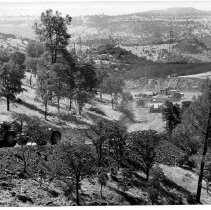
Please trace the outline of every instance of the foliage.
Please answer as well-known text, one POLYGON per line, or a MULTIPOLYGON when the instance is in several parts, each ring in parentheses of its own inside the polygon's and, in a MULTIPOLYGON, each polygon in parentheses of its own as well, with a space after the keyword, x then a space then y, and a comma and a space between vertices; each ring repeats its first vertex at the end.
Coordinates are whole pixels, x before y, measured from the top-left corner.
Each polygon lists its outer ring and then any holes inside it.
POLYGON ((166 128, 167 132, 172 133, 173 129, 175 128, 177 124, 181 123, 180 114, 180 110, 179 105, 175 104, 175 106, 172 102, 166 101, 165 105, 162 112, 163 118, 163 119, 166 123, 166 128))
POLYGON ((54 83, 53 84, 52 66, 50 62, 49 63, 49 58, 47 54, 46 54, 39 60, 38 67, 39 68, 37 82, 37 95, 41 97, 43 105, 45 106, 45 119, 47 119, 48 103, 52 100, 53 96, 53 88, 52 90, 54 83))
POLYGON ((37 58, 41 57, 41 56, 44 52, 45 50, 43 44, 38 42, 32 42, 28 44, 26 50, 27 55, 31 58, 37 58))
POLYGON ((106 70, 102 69, 98 70, 96 70, 97 83, 97 87, 100 93, 100 97, 102 98, 102 94, 104 90, 104 85, 103 87, 104 81, 105 80, 109 77, 107 76, 109 76, 106 70))
POLYGON ((0 81, 1 95, 7 98, 7 111, 11 110, 10 109, 10 101, 15 98, 15 96, 23 91, 22 84, 22 80, 24 76, 24 73, 22 69, 20 69, 18 65, 11 62, 7 62, 9 63, 4 63, 0 70, 0 81))
POLYGON ((161 184, 165 178, 165 176, 162 170, 159 166, 157 166, 153 168, 153 173, 152 171, 153 176, 152 180, 150 180, 148 191, 149 197, 152 203, 152 205, 157 204, 162 204, 160 203, 161 197, 161 192, 160 194, 161 188, 161 184))
POLYGON ((178 92, 174 92, 173 94, 172 92, 172 100, 176 101, 180 101, 182 97, 182 94, 178 92))
POLYGON ((137 168, 135 169, 141 168, 146 174, 146 180, 150 179, 149 178, 149 174, 150 170, 155 162, 156 154, 156 147, 158 146, 159 142, 159 137, 156 131, 152 130, 145 130, 143 131, 139 131, 131 133, 128 138, 128 146, 131 152, 130 157, 130 159, 133 163, 133 167, 137 168))
POLYGON ((34 74, 36 77, 37 73, 37 67, 38 59, 36 58, 29 58, 31 57, 27 58, 25 62, 26 68, 26 70, 30 70, 32 74, 34 74))
POLYGON ((172 138, 169 134, 163 134, 161 135, 160 136, 160 142, 156 149, 156 162, 159 163, 167 165, 174 166, 176 165, 184 158, 185 154, 182 150, 173 143, 172 138))
MULTIPOLYGON (((175 128, 172 134, 172 139, 174 144, 185 152, 186 154, 183 160, 184 162, 188 161, 191 156, 194 155, 198 154, 202 145, 202 143, 199 137, 193 135, 195 134, 190 130, 185 128, 184 124, 182 123, 175 128)), ((180 161, 181 165, 183 164, 180 161)))
POLYGON ((4 50, 0 50, 0 65, 2 65, 4 63, 9 61, 10 60, 9 53, 8 51, 4 50))
POLYGON ((196 202, 200 203, 201 190, 202 186, 202 182, 206 158, 209 145, 210 130, 211 118, 211 87, 209 79, 207 79, 204 84, 202 88, 202 95, 198 97, 198 99, 190 104, 190 105, 183 114, 182 117, 182 123, 183 135, 186 134, 186 136, 190 134, 192 135, 193 141, 188 142, 188 146, 191 153, 196 154, 199 150, 201 146, 202 148, 202 157, 200 166, 200 170, 198 182, 196 198, 196 202))
POLYGON ((64 97, 68 99, 69 101, 69 110, 71 110, 72 106, 72 100, 74 96, 75 92, 76 85, 75 76, 77 71, 76 66, 77 61, 76 60, 72 54, 66 50, 64 52, 63 50, 62 56, 59 60, 54 66, 54 70, 57 77, 58 75, 59 83, 62 84, 62 89, 60 86, 59 90, 63 89, 62 90, 62 97, 64 97))
POLYGON ((77 65, 76 80, 76 88, 81 91, 81 90, 85 90, 91 92, 95 92, 95 89, 97 85, 97 79, 94 65, 91 63, 86 63, 82 62, 77 65))
POLYGON ((122 99, 123 103, 127 103, 126 104, 130 102, 131 101, 133 101, 133 97, 131 93, 129 92, 123 92, 122 95, 122 99))
POLYGON ((69 40, 70 36, 70 35, 67 31, 67 26, 70 25, 72 19, 68 14, 64 19, 61 15, 57 10, 54 15, 53 11, 50 9, 42 13, 40 18, 41 22, 42 23, 35 23, 33 27, 35 31, 35 33, 39 36, 40 40, 41 41, 45 42, 46 46, 46 49, 50 52, 51 58, 51 63, 53 64, 57 62, 58 55, 64 50, 65 50, 69 40))
POLYGON ((107 79, 106 77, 104 81, 103 79, 102 89, 103 91, 101 92, 111 95, 111 101, 113 110, 114 109, 114 105, 117 104, 118 96, 120 94, 122 94, 124 85, 124 83, 123 79, 120 78, 115 76, 109 76, 107 79))
POLYGON ((118 111, 119 111, 124 115, 123 118, 123 119, 126 118, 131 122, 135 122, 135 118, 132 108, 127 104, 128 105, 124 104, 120 104, 118 107, 118 111))
POLYGON ((72 185, 72 189, 76 194, 76 201, 77 205, 80 205, 80 201, 79 192, 81 184, 81 181, 85 179, 86 178, 90 179, 89 178, 96 174, 95 163, 96 157, 95 159, 95 154, 92 147, 88 145, 82 144, 75 144, 71 145, 70 143, 66 142, 58 146, 56 156, 58 157, 57 162, 57 167, 58 167, 56 171, 57 175, 61 177, 61 179, 67 183, 72 185))
POLYGON ((13 52, 10 56, 11 56, 11 59, 10 59, 12 63, 19 65, 21 68, 25 68, 23 67, 25 59, 25 54, 18 51, 15 51, 17 52, 13 52))
POLYGON ((100 168, 100 170, 98 174, 98 182, 100 183, 101 187, 100 194, 101 192, 101 197, 103 197, 102 189, 104 185, 105 186, 106 186, 108 179, 107 171, 106 168, 100 168))
POLYGON ((93 107, 93 106, 88 109, 93 112, 94 112, 103 116, 106 116, 105 112, 99 108, 97 107, 93 107))
POLYGON ((123 165, 125 148, 125 143, 127 132, 125 127, 121 125, 117 122, 111 122, 106 120, 102 120, 98 122, 96 123, 98 124, 91 126, 91 131, 86 133, 87 137, 91 139, 95 148, 97 154, 98 166, 99 167, 107 167, 113 165, 114 165, 118 168, 122 166, 123 165))
POLYGON ((75 78, 75 82, 76 88, 75 93, 75 99, 77 103, 79 112, 80 116, 84 105, 84 104, 88 102, 93 96, 96 93, 95 88, 97 85, 97 79, 94 66, 90 63, 81 63, 77 66, 77 70, 75 78))

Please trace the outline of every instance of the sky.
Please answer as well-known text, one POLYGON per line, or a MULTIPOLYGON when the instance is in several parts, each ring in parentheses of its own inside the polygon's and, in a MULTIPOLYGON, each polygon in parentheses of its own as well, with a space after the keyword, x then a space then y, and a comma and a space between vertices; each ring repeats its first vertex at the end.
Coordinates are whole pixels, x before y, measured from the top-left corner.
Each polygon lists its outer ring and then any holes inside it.
POLYGON ((88 15, 99 14, 114 15, 118 15, 139 12, 145 11, 154 10, 164 9, 172 7, 193 7, 200 10, 211 10, 211 1, 204 1, 200 0, 196 1, 177 1, 173 0, 165 1, 146 1, 140 0, 136 1, 124 0, 107 0, 101 1, 97 0, 93 1, 87 0, 71 0, 67 1, 51 0, 11 0, 13 1, 0 0, 0 16, 28 16, 26 15, 35 16, 40 16, 41 12, 47 9, 51 9, 60 11, 64 14, 68 14, 72 16, 88 15))

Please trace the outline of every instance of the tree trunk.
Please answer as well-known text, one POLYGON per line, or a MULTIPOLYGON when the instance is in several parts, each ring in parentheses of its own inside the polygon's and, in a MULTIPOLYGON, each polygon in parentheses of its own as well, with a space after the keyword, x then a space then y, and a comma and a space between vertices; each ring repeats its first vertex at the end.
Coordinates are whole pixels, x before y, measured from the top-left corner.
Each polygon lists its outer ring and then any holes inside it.
POLYGON ((102 159, 102 148, 100 146, 99 150, 98 161, 98 167, 101 167, 102 165, 101 161, 102 159))
POLYGON ((79 115, 81 115, 82 111, 82 109, 80 105, 79 107, 79 115))
POLYGON ((32 74, 30 77, 30 89, 32 86, 32 74))
POLYGON ((111 95, 111 99, 112 109, 114 109, 114 100, 112 94, 111 95))
POLYGON ((103 196, 102 191, 103 185, 101 183, 101 187, 100 192, 102 198, 103 196))
POLYGON ((102 92, 100 90, 100 99, 102 99, 102 92))
POLYGON ((47 101, 46 99, 45 106, 45 120, 47 120, 47 113, 48 115, 47 110, 47 101))
POLYGON ((73 110, 72 109, 72 97, 69 97, 69 111, 73 110))
POLYGON ((10 111, 10 100, 8 94, 6 98, 7 102, 7 111, 10 111))
POLYGON ((81 115, 83 106, 82 103, 81 105, 79 101, 78 106, 79 115, 81 115))
POLYGON ((146 172, 146 181, 150 180, 149 179, 149 177, 150 167, 147 167, 146 172))
POLYGON ((79 191, 79 182, 77 179, 76 184, 76 204, 79 205, 80 205, 79 191))
POLYGON ((203 150, 201 163, 200 166, 200 172, 198 182, 197 188, 196 201, 198 203, 200 203, 201 192, 202 186, 203 175, 205 163, 205 160, 208 147, 209 134, 209 130, 211 119, 211 101, 210 103, 210 108, 208 122, 207 127, 206 134, 204 142, 204 146, 203 150))

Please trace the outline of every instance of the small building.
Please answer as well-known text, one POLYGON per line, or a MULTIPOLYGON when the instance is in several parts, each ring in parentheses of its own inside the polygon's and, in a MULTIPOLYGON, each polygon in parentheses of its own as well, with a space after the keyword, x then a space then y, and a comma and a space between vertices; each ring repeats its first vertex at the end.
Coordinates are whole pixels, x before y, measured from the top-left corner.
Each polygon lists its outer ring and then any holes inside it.
POLYGON ((161 113, 163 109, 163 103, 150 103, 149 106, 149 112, 152 113, 161 113))

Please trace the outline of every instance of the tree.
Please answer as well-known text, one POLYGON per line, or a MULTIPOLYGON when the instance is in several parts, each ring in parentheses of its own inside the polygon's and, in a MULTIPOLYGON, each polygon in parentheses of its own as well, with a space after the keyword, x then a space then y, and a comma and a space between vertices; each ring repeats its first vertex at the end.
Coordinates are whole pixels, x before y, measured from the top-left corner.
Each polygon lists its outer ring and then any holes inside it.
MULTIPOLYGON (((39 58, 42 56, 45 50, 44 45, 42 43, 36 42, 32 42, 28 44, 26 49, 27 57, 25 63, 27 69, 31 71, 31 72, 36 78, 37 72, 37 66, 39 58)), ((31 84, 32 76, 30 78, 30 86, 31 88, 31 84)))
POLYGON ((62 66, 60 69, 61 69, 59 73, 62 80, 63 86, 63 92, 65 96, 69 101, 69 110, 73 109, 72 108, 72 100, 74 96, 76 86, 75 81, 75 77, 77 69, 76 70, 76 65, 77 61, 75 57, 71 53, 66 50, 64 50, 62 54, 62 59, 61 57, 59 62, 63 65, 62 66))
POLYGON ((200 167, 198 183, 197 187, 196 202, 200 204, 200 202, 202 183, 204 171, 206 160, 207 153, 209 144, 211 119, 211 87, 210 80, 206 80, 202 88, 202 95, 198 97, 198 99, 190 104, 190 105, 187 109, 183 114, 182 119, 182 123, 186 130, 190 132, 191 132, 192 138, 196 138, 201 140, 201 146, 202 150, 200 167))
POLYGON ((7 111, 10 111, 10 104, 11 100, 15 98, 16 95, 20 93, 24 90, 22 87, 22 80, 24 76, 24 74, 23 70, 19 69, 19 67, 18 65, 11 62, 7 62, 9 63, 4 63, 0 70, 0 86, 2 94, 1 95, 5 97, 7 101, 7 111))
POLYGON ((6 62, 9 62, 10 58, 9 56, 9 52, 6 50, 0 50, 0 65, 1 65, 6 62))
POLYGON ((90 130, 86 132, 86 136, 90 139, 91 139, 95 148, 97 155, 98 168, 99 167, 107 167, 113 165, 113 161, 114 162, 118 169, 123 165, 125 146, 126 146, 125 142, 127 134, 127 132, 126 127, 122 126, 119 122, 113 121, 102 120, 98 122, 97 123, 97 124, 92 126, 90 130))
POLYGON ((107 183, 108 179, 107 170, 105 168, 101 168, 100 172, 98 174, 98 181, 101 187, 100 188, 100 192, 102 198, 103 196, 103 192, 102 194, 103 186, 105 186, 107 183))
POLYGON ((62 78, 63 74, 62 71, 65 70, 65 69, 61 63, 55 63, 52 67, 52 74, 51 76, 54 82, 53 83, 51 89, 52 87, 52 91, 53 97, 56 97, 57 103, 58 115, 60 115, 60 100, 66 96, 65 93, 66 95, 65 89, 65 85, 62 78))
POLYGON ((57 10, 54 15, 53 10, 49 9, 51 10, 47 10, 41 14, 41 19, 40 17, 41 23, 37 24, 39 23, 36 22, 33 27, 35 31, 35 33, 39 36, 40 40, 44 42, 46 46, 46 48, 49 52, 51 56, 51 63, 53 64, 57 62, 57 59, 59 55, 62 51, 66 49, 66 47, 68 44, 69 38, 71 37, 69 33, 68 34, 67 26, 70 25, 72 19, 68 14, 64 19, 61 15, 57 10))
POLYGON ((107 78, 106 78, 103 83, 103 90, 105 91, 102 91, 111 95, 111 101, 112 107, 114 110, 114 104, 116 104, 118 99, 118 95, 121 94, 122 94, 123 89, 124 85, 124 81, 120 78, 116 76, 111 76, 107 78))
POLYGON ((149 178, 149 174, 150 170, 155 162, 156 154, 156 148, 159 142, 159 138, 157 132, 153 130, 144 130, 142 131, 137 131, 130 134, 128 138, 128 146, 131 152, 131 158, 130 158, 133 163, 132 164, 136 169, 140 168, 144 169, 143 170, 146 174, 146 180, 147 182, 149 178))
POLYGON ((58 151, 57 155, 59 159, 57 163, 58 168, 57 173, 62 179, 73 186, 73 191, 75 192, 76 196, 76 201, 77 205, 80 205, 80 197, 79 192, 81 184, 81 181, 85 179, 85 178, 89 178, 96 174, 95 162, 96 158, 95 159, 95 154, 92 147, 88 145, 82 144, 75 144, 71 145, 71 143, 66 142, 58 146, 58 151))
POLYGON ((180 114, 180 109, 178 104, 175 104, 175 106, 172 102, 166 101, 165 106, 163 109, 162 116, 163 116, 163 120, 166 121, 166 128, 167 132, 172 133, 173 129, 175 128, 177 124, 181 123, 180 114))
POLYGON ((26 68, 24 67, 25 55, 25 54, 18 51, 14 52, 11 54, 11 60, 10 58, 11 62, 13 62, 15 64, 19 65, 21 69, 22 68, 26 68))
POLYGON ((49 61, 48 53, 39 60, 38 66, 39 68, 37 82, 37 95, 42 98, 42 102, 45 108, 45 118, 47 121, 48 107, 48 102, 52 100, 53 96, 53 84, 54 86, 52 71, 52 65, 49 61))
POLYGON ((101 69, 96 71, 97 81, 97 87, 100 94, 100 98, 102 99, 102 95, 104 90, 104 85, 103 87, 104 81, 105 80, 107 79, 109 75, 108 74, 104 68, 101 69))
POLYGON ((40 56, 44 53, 45 49, 44 45, 42 43, 38 42, 32 42, 28 44, 26 50, 26 54, 27 52, 28 57, 33 58, 37 58, 42 57, 40 56))
POLYGON ((88 102, 93 96, 96 92, 95 87, 96 89, 97 83, 97 79, 94 66, 90 63, 86 63, 82 62, 84 63, 79 63, 77 67, 76 67, 75 82, 75 98, 78 106, 79 114, 80 116, 84 105, 84 104, 88 102))
POLYGON ((108 135, 107 130, 109 122, 102 120, 98 122, 96 123, 98 124, 91 126, 91 132, 86 132, 86 136, 91 139, 93 144, 95 147, 96 152, 97 156, 98 167, 103 167, 107 166, 105 164, 106 157, 108 154, 108 135))
POLYGON ((172 135, 172 141, 178 148, 182 149, 183 152, 185 152, 185 155, 180 162, 180 165, 183 166, 184 164, 187 165, 192 168, 196 165, 195 164, 192 160, 191 162, 191 157, 198 154, 202 145, 201 140, 195 133, 191 128, 190 130, 190 123, 185 120, 183 120, 183 117, 185 117, 184 113, 181 118, 182 120, 181 124, 178 124, 176 128, 173 130, 172 135))
POLYGON ((18 138, 17 142, 21 147, 21 155, 17 154, 16 153, 15 157, 23 162, 23 174, 27 174, 27 168, 29 159, 30 151, 24 146, 27 144, 28 138, 24 137, 22 137, 22 136, 18 138))
MULTIPOLYGON (((31 71, 31 72, 35 77, 37 76, 37 72, 38 58, 29 58, 31 57, 27 58, 25 62, 26 68, 26 69, 31 71)), ((32 87, 32 74, 30 77, 30 87, 32 87)))
POLYGON ((106 135, 108 136, 109 154, 110 157, 115 160, 117 167, 118 170, 121 166, 123 166, 125 152, 127 133, 127 128, 119 123, 120 122, 113 121, 112 122, 108 122, 106 128, 106 135))

